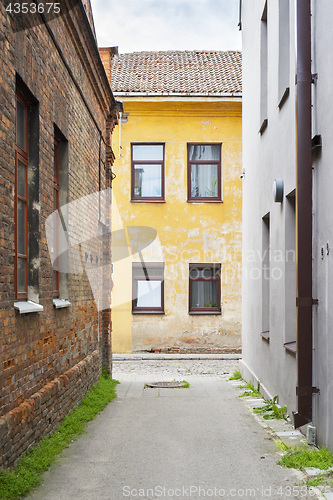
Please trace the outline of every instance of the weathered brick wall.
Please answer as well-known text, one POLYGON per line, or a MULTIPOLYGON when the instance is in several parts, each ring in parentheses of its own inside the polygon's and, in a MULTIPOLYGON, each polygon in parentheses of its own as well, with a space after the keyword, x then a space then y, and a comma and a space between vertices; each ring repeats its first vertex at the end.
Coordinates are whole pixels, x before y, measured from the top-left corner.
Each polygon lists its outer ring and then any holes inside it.
POLYGON ((97 382, 101 367, 99 352, 95 351, 62 375, 47 384, 21 404, 0 418, 0 439, 3 451, 0 461, 0 467, 7 467, 15 465, 16 460, 33 444, 37 442, 42 435, 47 435, 54 430, 73 407, 80 404, 83 395, 97 382))
MULTIPOLYGON (((45 23, 36 24, 32 15, 25 16, 26 30, 15 31, 17 19, 5 12, 5 6, 0 4, 0 62, 1 66, 0 77, 0 261, 0 416, 4 416, 0 429, 0 449, 4 448, 3 466, 12 465, 26 448, 52 429, 74 404, 78 403, 97 379, 103 362, 110 368, 110 315, 98 311, 86 272, 68 275, 68 298, 72 307, 56 310, 53 305, 52 269, 45 231, 45 222, 53 211, 53 197, 54 125, 59 129, 68 142, 68 202, 73 201, 107 187, 110 183, 110 176, 106 168, 111 168, 110 161, 106 161, 106 150, 114 124, 111 110, 113 99, 104 69, 99 58, 95 40, 83 15, 82 6, 78 4, 65 16, 60 16, 47 27, 45 23), (39 174, 39 199, 32 208, 36 213, 37 227, 30 227, 39 243, 38 256, 31 265, 37 273, 39 302, 44 308, 43 313, 19 314, 14 308, 14 258, 15 118, 15 97, 17 76, 21 80, 38 102, 39 128, 39 163, 37 167, 39 174), (34 422, 41 420, 38 428, 34 429, 34 422), (102 355, 105 344, 108 348, 107 353, 102 355)), ((104 264, 103 246, 96 240, 85 244, 85 251, 81 253, 81 263, 84 267, 87 259, 104 264)), ((69 231, 80 233, 86 222, 75 215, 69 221, 69 231)))
POLYGON ((112 59, 116 56, 118 55, 118 47, 102 47, 104 48, 99 48, 99 51, 103 65, 109 81, 112 86, 112 70, 111 72, 112 64, 112 59))

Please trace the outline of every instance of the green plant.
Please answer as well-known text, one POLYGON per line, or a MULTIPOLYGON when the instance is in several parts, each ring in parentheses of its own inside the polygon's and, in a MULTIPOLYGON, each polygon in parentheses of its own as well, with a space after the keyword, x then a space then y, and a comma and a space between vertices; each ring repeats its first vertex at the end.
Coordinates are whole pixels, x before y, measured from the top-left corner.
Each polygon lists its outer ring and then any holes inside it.
POLYGON ((217 196, 215 188, 217 184, 218 180, 218 178, 214 176, 212 178, 211 185, 212 189, 209 188, 205 186, 204 188, 209 194, 209 196, 217 196))
POLYGON ((174 379, 173 382, 176 382, 184 384, 180 387, 178 388, 189 388, 190 386, 189 382, 188 382, 185 380, 183 380, 179 381, 174 379))
POLYGON ((330 472, 320 474, 314 478, 310 479, 307 479, 305 482, 308 487, 316 487, 320 485, 322 485, 333 486, 333 474, 330 470, 330 472))
POLYGON ((317 448, 294 447, 296 448, 289 449, 285 455, 284 454, 278 464, 285 467, 299 469, 313 468, 325 471, 313 477, 313 476, 305 480, 303 484, 305 484, 309 487, 315 487, 324 485, 333 487, 333 453, 325 447, 317 448))
POLYGON ((260 390, 260 382, 258 382, 258 385, 256 390, 250 381, 248 383, 244 385, 238 386, 237 387, 242 389, 246 389, 244 393, 243 393, 238 397, 249 397, 247 396, 256 397, 261 397, 260 390))
POLYGON ((283 452, 285 452, 291 448, 285 444, 280 438, 274 440, 274 444, 283 452))
POLYGON ((216 308, 217 307, 217 303, 215 301, 214 303, 212 299, 211 299, 207 302, 209 303, 205 303, 204 302, 203 307, 209 308, 207 307, 214 308, 212 307, 216 308))
POLYGON ((289 468, 302 469, 310 467, 316 468, 322 470, 326 470, 333 466, 333 453, 325 447, 319 448, 308 448, 296 447, 298 448, 289 449, 285 455, 284 454, 278 464, 289 468))
POLYGON ((37 446, 29 449, 25 456, 20 460, 16 468, 12 471, 6 470, 0 470, 0 496, 1 500, 17 500, 28 493, 41 483, 41 474, 49 468, 59 453, 81 434, 85 432, 86 424, 96 416, 110 401, 116 397, 116 392, 115 387, 119 382, 111 379, 106 369, 103 369, 102 374, 99 379, 97 384, 91 389, 78 407, 74 407, 70 413, 66 416, 58 428, 47 437, 43 438, 37 446))
POLYGON ((267 420, 272 419, 286 419, 288 415, 287 414, 287 407, 285 406, 281 407, 276 404, 278 397, 279 396, 275 396, 272 400, 263 400, 265 401, 265 405, 259 408, 254 408, 254 413, 258 414, 262 414, 263 418, 263 419, 267 420))
POLYGON ((233 374, 229 379, 230 380, 241 380, 242 378, 242 377, 241 373, 239 369, 236 369, 233 374))

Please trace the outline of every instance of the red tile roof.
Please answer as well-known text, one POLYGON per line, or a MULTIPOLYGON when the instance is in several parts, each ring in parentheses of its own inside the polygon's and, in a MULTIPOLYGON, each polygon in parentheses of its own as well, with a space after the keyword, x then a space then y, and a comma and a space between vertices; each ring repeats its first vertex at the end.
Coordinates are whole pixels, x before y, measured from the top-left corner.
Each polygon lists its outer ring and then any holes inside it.
POLYGON ((238 94, 242 92, 242 56, 240 51, 167 51, 163 52, 139 52, 120 54, 112 60, 112 89, 114 93, 120 92, 182 94, 238 94))

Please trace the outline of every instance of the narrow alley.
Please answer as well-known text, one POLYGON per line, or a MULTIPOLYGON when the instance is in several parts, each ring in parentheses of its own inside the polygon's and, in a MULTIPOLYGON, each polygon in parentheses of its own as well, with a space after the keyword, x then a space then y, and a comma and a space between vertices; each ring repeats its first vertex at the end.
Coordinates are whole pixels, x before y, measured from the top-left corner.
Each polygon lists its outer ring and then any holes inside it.
POLYGON ((118 500, 125 498, 199 499, 204 498, 261 498, 280 499, 297 497, 306 498, 317 498, 315 492, 294 484, 301 483, 301 479, 294 471, 277 466, 279 449, 273 441, 272 435, 260 425, 239 394, 238 382, 227 381, 238 365, 237 356, 231 355, 205 357, 197 354, 196 359, 164 359, 162 355, 154 356, 150 359, 141 359, 141 355, 129 355, 126 360, 120 355, 115 355, 113 377, 121 382, 117 389, 118 397, 87 427, 87 434, 82 436, 62 453, 56 465, 44 475, 44 484, 30 496, 29 500, 64 500, 75 499, 118 500), (172 380, 186 380, 191 387, 179 389, 149 388, 144 384, 172 380))

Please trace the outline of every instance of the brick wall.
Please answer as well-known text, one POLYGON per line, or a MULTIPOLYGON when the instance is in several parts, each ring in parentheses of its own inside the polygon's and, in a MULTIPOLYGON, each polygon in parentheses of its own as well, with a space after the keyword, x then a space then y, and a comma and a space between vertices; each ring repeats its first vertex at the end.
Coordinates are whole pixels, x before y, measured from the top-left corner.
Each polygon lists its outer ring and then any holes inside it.
MULTIPOLYGON (((112 154, 110 154, 111 135, 116 119, 115 104, 90 25, 80 1, 76 6, 47 25, 40 19, 38 24, 33 14, 19 18, 6 13, 4 4, 0 4, 0 42, 3 49, 0 53, 0 207, 0 379, 1 383, 0 404, 0 449, 5 450, 0 465, 11 466, 27 447, 54 428, 73 405, 78 403, 97 380, 103 362, 111 372, 111 317, 109 308, 106 312, 98 310, 85 268, 88 262, 109 263, 110 253, 95 237, 72 252, 78 259, 83 271, 68 274, 66 278, 67 298, 72 303, 69 308, 55 309, 53 303, 53 270, 49 254, 45 229, 46 220, 53 213, 53 195, 54 129, 58 129, 66 140, 68 159, 66 163, 68 188, 67 197, 69 203, 108 187, 111 183, 112 154), (18 87, 29 94, 37 111, 38 119, 31 134, 37 132, 38 156, 28 168, 29 190, 37 189, 37 196, 28 208, 30 214, 29 239, 29 298, 40 303, 45 310, 38 313, 20 314, 14 307, 14 273, 15 115, 15 94, 18 87), (19 25, 27 29, 17 31, 19 25)), ((67 230, 79 239, 82 232, 87 231, 88 214, 85 220, 74 211, 69 211, 67 230)), ((93 213, 97 208, 93 206, 88 209, 93 213)), ((107 214, 102 223, 109 222, 107 214)), ((107 225, 102 231, 108 233, 107 225)))
POLYGON ((112 58, 118 54, 118 47, 102 47, 104 48, 99 48, 99 52, 108 78, 110 83, 111 83, 112 73, 111 75, 112 58))
POLYGON ((21 404, 0 418, 0 440, 2 444, 2 452, 0 467, 14 466, 16 461, 31 445, 39 441, 40 437, 48 434, 58 426, 61 421, 74 406, 79 404, 84 394, 97 382, 101 367, 99 352, 95 351, 93 353, 64 373, 44 386, 21 404))

